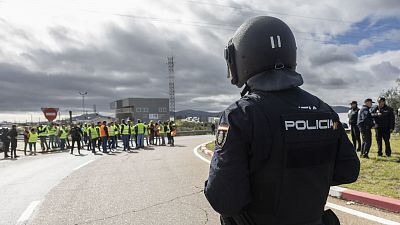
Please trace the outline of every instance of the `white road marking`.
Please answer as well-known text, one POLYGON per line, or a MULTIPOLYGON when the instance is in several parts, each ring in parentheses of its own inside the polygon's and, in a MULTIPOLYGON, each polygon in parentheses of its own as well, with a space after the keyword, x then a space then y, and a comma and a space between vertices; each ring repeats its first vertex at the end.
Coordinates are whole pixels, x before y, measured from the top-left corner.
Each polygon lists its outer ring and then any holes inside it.
POLYGON ((74 171, 79 169, 85 166, 94 161, 95 160, 88 160, 90 161, 86 162, 79 166, 73 169, 74 171))
MULTIPOLYGON (((372 215, 355 210, 345 207, 331 203, 327 202, 325 207, 327 207, 353 215, 362 218, 372 221, 387 225, 400 225, 400 223, 385 219, 372 215)), ((197 150, 203 145, 204 145, 210 142, 206 142, 195 147, 193 151, 196 156, 207 163, 210 164, 210 160, 206 159, 206 158, 199 154, 197 150)))
POLYGON ((206 144, 210 142, 206 142, 206 143, 201 144, 195 147, 193 151, 196 156, 205 162, 209 164, 210 164, 210 160, 207 159, 198 153, 198 151, 197 151, 201 146, 206 144))
POLYGON ((385 219, 372 215, 355 210, 338 205, 331 203, 327 202, 326 204, 326 208, 327 207, 353 215, 361 218, 376 222, 387 225, 400 225, 400 223, 392 221, 385 219))
POLYGON ((29 206, 27 208, 22 214, 19 218, 17 222, 17 224, 20 224, 26 221, 28 221, 28 220, 33 212, 40 202, 41 201, 34 201, 32 202, 31 202, 29 206))

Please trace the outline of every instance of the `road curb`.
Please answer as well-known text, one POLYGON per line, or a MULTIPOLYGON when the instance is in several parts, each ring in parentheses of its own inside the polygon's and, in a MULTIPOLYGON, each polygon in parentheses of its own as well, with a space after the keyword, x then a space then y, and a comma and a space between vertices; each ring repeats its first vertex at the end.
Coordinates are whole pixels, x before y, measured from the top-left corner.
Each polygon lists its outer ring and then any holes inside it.
MULTIPOLYGON (((200 146, 200 148, 201 152, 202 152, 207 155, 211 157, 213 156, 213 151, 209 150, 206 148, 206 144, 204 144, 200 146)), ((207 144, 210 143, 209 141, 207 144)))
MULTIPOLYGON (((362 204, 367 205, 386 210, 399 213, 400 211, 400 200, 386 197, 372 194, 353 190, 337 186, 330 187, 329 196, 349 201, 357 202, 362 204)), ((208 150, 206 147, 207 143, 200 146, 200 150, 205 154, 211 157, 213 156, 213 151, 208 150)))
POLYGON ((400 200, 382 196, 372 194, 353 190, 345 188, 339 187, 331 187, 329 194, 331 196, 350 201, 352 201, 367 205, 386 210, 399 213, 400 211, 400 200))

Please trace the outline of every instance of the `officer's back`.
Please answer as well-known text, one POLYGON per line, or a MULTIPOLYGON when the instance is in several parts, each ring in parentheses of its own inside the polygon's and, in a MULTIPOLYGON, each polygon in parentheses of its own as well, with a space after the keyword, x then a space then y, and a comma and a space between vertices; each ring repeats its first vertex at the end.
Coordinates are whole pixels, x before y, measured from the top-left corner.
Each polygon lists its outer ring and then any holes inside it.
POLYGON ((232 83, 239 87, 246 85, 243 94, 249 92, 223 112, 217 132, 215 153, 211 162, 209 178, 205 187, 205 195, 214 209, 221 214, 222 224, 231 224, 318 225, 323 224, 324 209, 330 186, 353 182, 357 179, 359 171, 359 160, 335 112, 325 103, 318 98, 299 88, 303 81, 301 75, 295 72, 296 58, 294 37, 287 25, 273 17, 256 17, 242 25, 228 44, 225 54, 232 83))

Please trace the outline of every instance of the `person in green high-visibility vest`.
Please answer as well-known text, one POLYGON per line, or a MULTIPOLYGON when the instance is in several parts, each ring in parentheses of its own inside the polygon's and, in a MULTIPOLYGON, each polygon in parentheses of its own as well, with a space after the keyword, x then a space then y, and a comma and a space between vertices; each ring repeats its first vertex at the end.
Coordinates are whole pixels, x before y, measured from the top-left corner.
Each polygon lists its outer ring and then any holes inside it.
POLYGON ((144 127, 145 131, 144 136, 144 140, 146 140, 147 147, 148 146, 150 145, 149 138, 149 125, 146 123, 144 123, 144 127))
POLYGON ((40 140, 40 143, 42 151, 44 151, 49 150, 49 146, 46 139, 47 139, 47 126, 39 125, 37 129, 37 133, 40 140))
POLYGON ((122 125, 120 126, 120 130, 122 135, 123 145, 123 151, 129 151, 130 147, 129 146, 130 128, 127 122, 124 121, 126 120, 122 120, 122 125))
POLYGON ((33 127, 30 131, 28 138, 29 147, 30 153, 31 156, 32 154, 32 149, 34 150, 33 154, 36 155, 36 143, 38 139, 38 133, 36 133, 34 128, 33 127))
POLYGON ((118 144, 119 140, 121 140, 120 124, 117 122, 115 122, 115 135, 116 133, 115 140, 115 144, 116 148, 120 148, 120 146, 118 144))
POLYGON ((92 122, 91 127, 88 128, 88 133, 90 140, 91 147, 92 153, 96 154, 96 149, 95 151, 98 142, 99 136, 98 130, 97 129, 94 123, 93 124, 92 122))
POLYGON ((134 146, 138 145, 136 143, 136 137, 135 126, 132 121, 129 122, 130 130, 130 146, 133 150, 134 146))
POLYGON ((166 133, 166 129, 164 128, 166 128, 163 122, 161 121, 159 121, 159 132, 161 141, 161 145, 164 146, 166 145, 165 142, 166 133))
POLYGON ((68 137, 68 131, 66 129, 65 125, 63 124, 59 130, 60 144, 60 149, 61 151, 65 150, 66 141, 68 137))
POLYGON ((54 149, 55 147, 55 143, 56 129, 54 125, 55 124, 50 124, 47 129, 49 140, 49 148, 54 149))
POLYGON ((117 130, 115 125, 114 122, 110 122, 109 124, 108 131, 109 137, 109 141, 108 146, 110 151, 115 151, 116 149, 116 145, 115 147, 116 141, 116 130, 117 130))
POLYGON ((143 148, 144 150, 144 141, 145 127, 144 123, 139 119, 137 124, 135 128, 135 131, 137 135, 137 140, 138 138, 136 149, 143 148))

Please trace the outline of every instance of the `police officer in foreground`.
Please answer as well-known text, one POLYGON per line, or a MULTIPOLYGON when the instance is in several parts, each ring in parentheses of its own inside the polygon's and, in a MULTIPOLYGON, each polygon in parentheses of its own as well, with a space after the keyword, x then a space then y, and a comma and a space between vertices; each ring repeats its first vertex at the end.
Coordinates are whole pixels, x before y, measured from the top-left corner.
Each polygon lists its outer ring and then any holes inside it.
POLYGON ((352 142, 355 149, 357 149, 357 152, 361 151, 361 144, 360 131, 357 125, 357 121, 359 109, 357 105, 357 101, 352 101, 350 104, 351 107, 348 113, 349 124, 351 128, 351 132, 352 142))
POLYGON ((263 16, 250 19, 241 26, 229 42, 225 50, 225 56, 228 67, 228 77, 233 85, 240 87, 245 86, 241 99, 230 106, 222 113, 216 136, 216 148, 211 163, 208 181, 205 185, 205 194, 212 207, 221 215, 221 224, 227 224, 319 225, 340 224, 333 211, 323 212, 330 186, 354 182, 358 177, 360 165, 357 155, 342 126, 337 115, 331 107, 318 98, 299 88, 303 83, 302 76, 296 72, 296 45, 294 35, 286 24, 277 18, 263 16))
POLYGON ((395 117, 394 112, 392 108, 386 105, 386 99, 383 97, 378 97, 378 105, 373 107, 371 110, 371 114, 374 119, 376 126, 376 139, 378 147, 378 156, 383 156, 382 145, 382 138, 385 143, 385 152, 386 156, 391 157, 390 135, 393 131, 395 126, 395 117))
POLYGON ((357 124, 361 132, 362 138, 361 154, 360 156, 364 158, 369 158, 368 154, 370 150, 372 142, 372 136, 371 129, 375 127, 375 125, 370 110, 374 102, 369 98, 364 101, 364 104, 360 110, 358 114, 357 124))

